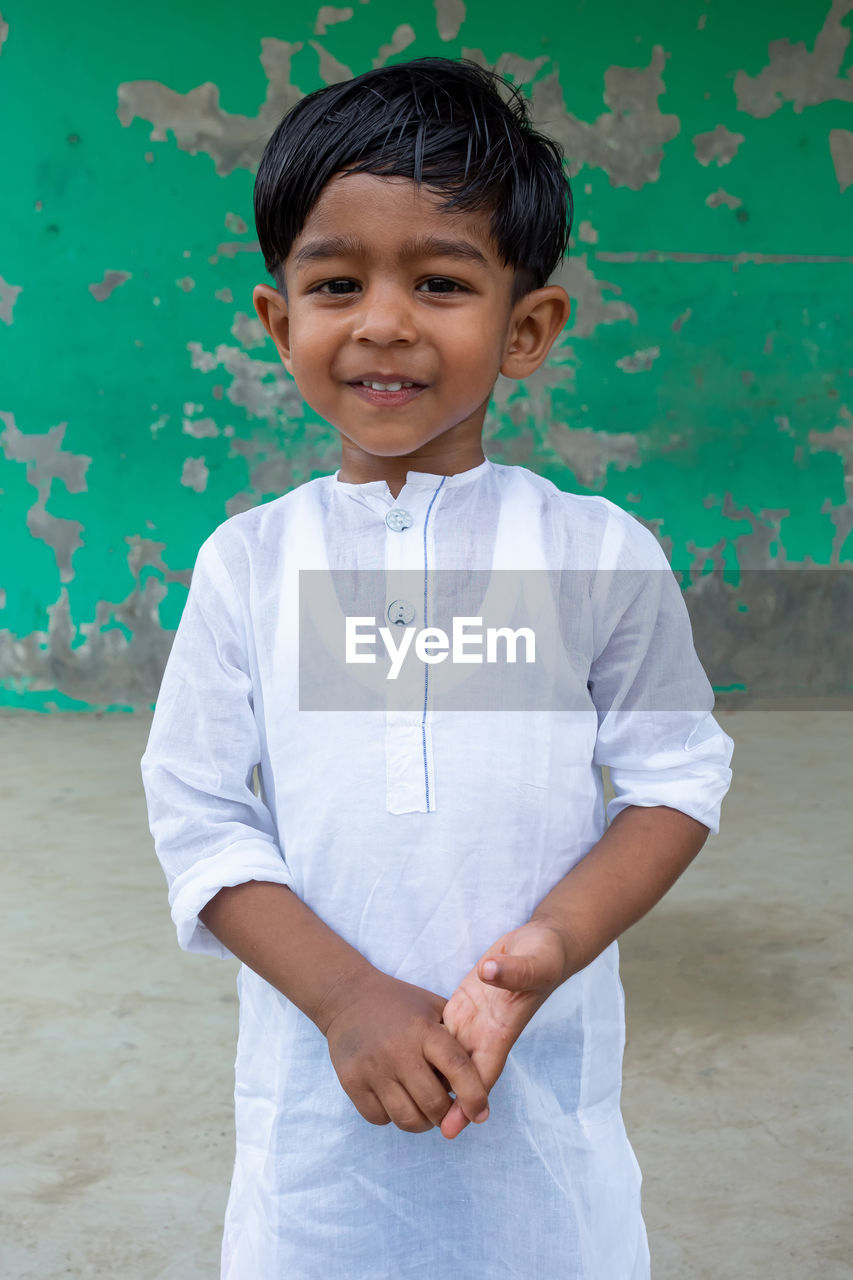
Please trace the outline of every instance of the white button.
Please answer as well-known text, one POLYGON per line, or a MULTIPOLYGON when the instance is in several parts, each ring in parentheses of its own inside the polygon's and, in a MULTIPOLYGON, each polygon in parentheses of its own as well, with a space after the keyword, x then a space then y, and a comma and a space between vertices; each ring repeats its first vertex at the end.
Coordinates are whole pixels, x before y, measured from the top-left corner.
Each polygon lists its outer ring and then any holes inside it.
POLYGON ((387 512, 385 516, 385 522, 388 528, 394 531, 402 531, 412 526, 413 522, 413 518, 409 512, 402 508, 394 507, 387 512))
POLYGON ((415 616, 415 610, 413 605, 408 601, 401 599, 395 599, 387 608, 387 616, 390 623, 400 625, 407 625, 412 622, 415 616))

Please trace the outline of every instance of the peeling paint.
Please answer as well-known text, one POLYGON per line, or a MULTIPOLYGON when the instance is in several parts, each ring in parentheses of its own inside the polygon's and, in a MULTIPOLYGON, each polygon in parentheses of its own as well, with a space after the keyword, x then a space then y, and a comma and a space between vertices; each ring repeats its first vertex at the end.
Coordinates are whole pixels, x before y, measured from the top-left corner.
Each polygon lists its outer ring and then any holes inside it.
POLYGON ((853 184, 853 131, 838 129, 832 129, 829 134, 829 145, 837 180, 842 193, 853 184))
POLYGON ((824 499, 820 509, 821 513, 828 516, 834 527, 833 543, 829 563, 841 567, 841 553, 853 532, 853 414, 842 405, 841 415, 844 420, 826 432, 809 432, 808 443, 812 453, 831 452, 840 456, 843 460, 845 501, 836 505, 829 496, 824 499))
POLYGON ((823 432, 811 431, 808 436, 808 443, 813 452, 824 452, 828 451, 840 454, 844 461, 846 475, 853 481, 853 416, 850 422, 836 424, 831 430, 823 432))
POLYGON ((158 685, 171 643, 171 635, 162 628, 158 610, 172 581, 188 587, 191 570, 171 570, 161 558, 167 544, 128 534, 128 568, 135 581, 134 589, 122 600, 98 600, 93 621, 74 626, 67 587, 63 586, 55 602, 47 607, 48 631, 37 630, 20 639, 5 631, 0 631, 0 670, 7 681, 24 680, 33 691, 60 689, 65 696, 86 703, 147 705, 158 685), (153 570, 142 583, 144 569, 153 570), (133 637, 129 642, 123 630, 133 637))
POLYGON ((434 0, 437 30, 441 40, 450 41, 456 38, 466 17, 466 5, 463 0, 434 0))
POLYGON ((188 276, 177 279, 175 283, 183 292, 188 293, 192 291, 195 287, 195 280, 191 277, 188 276))
POLYGON ((707 167, 714 160, 719 167, 729 164, 745 141, 745 135, 730 131, 720 123, 713 131, 696 134, 692 139, 695 157, 700 164, 707 167))
POLYGON ((217 244, 215 254, 207 260, 214 266, 220 257, 224 257, 232 259, 238 254, 243 253, 260 253, 260 246, 259 241, 255 240, 250 242, 224 242, 217 244))
POLYGON ((46 543, 54 553, 61 583, 68 582, 74 577, 71 562, 74 554, 83 544, 82 534, 83 526, 78 520, 59 518, 46 511, 43 504, 37 502, 27 511, 26 524, 32 536, 46 543))
POLYGON ((77 454, 61 449, 68 422, 61 422, 43 434, 27 434, 19 430, 11 413, 0 412, 0 419, 5 425, 0 437, 0 445, 8 460, 26 463, 26 479, 37 491, 37 500, 26 513, 26 523, 31 534, 51 547, 54 553, 61 581, 69 581, 73 576, 71 561, 74 553, 82 544, 81 534, 83 527, 79 521, 57 517, 45 511, 54 480, 60 479, 69 493, 87 492, 86 472, 93 459, 87 455, 77 454))
POLYGON ((320 78, 325 85, 337 84, 353 78, 353 71, 343 63, 338 60, 321 45, 316 41, 312 40, 308 42, 318 55, 319 61, 319 72, 320 78))
POLYGON ((578 230, 578 237, 581 242, 593 244, 597 244, 599 237, 598 233, 589 220, 584 220, 580 222, 578 230))
POLYGON ((335 25, 350 20, 354 15, 354 11, 351 7, 340 8, 322 4, 317 13, 314 29, 314 35, 325 35, 329 26, 335 25))
POLYGON ((187 457, 184 461, 180 481, 182 485, 192 489, 197 493, 203 492, 206 488, 209 475, 209 470, 203 457, 187 457))
POLYGON ((108 299, 114 290, 132 278, 132 273, 116 270, 106 270, 102 279, 99 283, 89 283, 88 289, 98 303, 108 299))
POLYGON ((182 423, 182 432, 195 438, 214 438, 220 436, 220 428, 213 418, 207 417, 199 419, 183 418, 182 423))
POLYGON ((2 55, 4 45, 9 33, 9 26, 8 22, 4 21, 0 13, 0 55, 2 55))
POLYGON ((598 326, 612 324, 626 320, 637 324, 637 313, 633 307, 618 299, 604 300, 604 292, 621 294, 621 287, 611 282, 598 279, 588 265, 588 255, 584 254, 568 259, 555 278, 568 292, 573 302, 574 321, 566 335, 575 338, 584 338, 590 336, 598 326))
POLYGON ((250 350, 266 346, 271 339, 266 329, 257 315, 250 316, 244 312, 237 312, 230 331, 245 349, 250 350))
POLYGON ((324 438, 302 441, 298 454, 292 447, 282 423, 270 423, 248 439, 233 438, 230 457, 242 457, 247 465, 249 487, 233 495, 226 502, 226 514, 230 516, 257 505, 263 495, 284 493, 313 473, 331 473, 340 466, 339 441, 329 429, 324 438))
POLYGON ((86 455, 73 453, 61 448, 68 422, 61 422, 43 434, 25 433, 19 430, 12 413, 0 412, 0 419, 5 425, 0 435, 0 446, 9 460, 26 463, 27 481, 36 489, 41 503, 48 501, 54 479, 60 479, 69 493, 87 492, 86 472, 93 459, 86 455))
POLYGON ((843 20, 853 9, 853 0, 834 0, 810 52, 803 42, 792 43, 786 38, 770 41, 768 48, 768 63, 757 75, 751 76, 742 70, 736 74, 734 85, 738 108, 756 118, 765 118, 773 114, 787 101, 793 102, 795 112, 801 112, 806 108, 835 100, 853 103, 853 77, 839 75, 851 35, 843 20))
POLYGON ((639 449, 637 437, 629 433, 615 433, 575 427, 569 432, 562 432, 551 437, 556 450, 581 484, 588 488, 596 488, 610 466, 622 471, 639 463, 639 449))
POLYGON ((722 513, 726 518, 735 522, 746 521, 751 527, 749 533, 737 535, 734 539, 738 549, 737 562, 741 570, 768 569, 783 566, 787 561, 784 548, 781 544, 780 527, 781 521, 790 514, 790 508, 774 509, 760 508, 756 513, 747 505, 739 509, 730 491, 723 496, 722 513))
POLYGON ((380 46, 377 56, 371 61, 374 69, 384 66, 390 58, 402 52, 416 40, 416 33, 409 23, 399 24, 392 35, 391 41, 380 46))
POLYGON ((462 56, 484 67, 491 67, 501 76, 511 78, 515 85, 526 85, 531 83, 541 68, 551 61, 547 55, 531 59, 514 52, 505 52, 500 54, 496 62, 490 62, 481 48, 462 48, 462 56))
POLYGON ((741 199, 727 192, 721 187, 706 197, 705 204, 712 209, 717 208, 724 205, 731 209, 738 209, 743 203, 741 199))
POLYGON ((650 348, 636 351, 630 355, 617 359, 616 366, 627 373, 645 372, 651 369, 654 363, 660 356, 660 348, 655 346, 650 348))
POLYGON ((231 377, 231 383, 225 389, 226 396, 232 404, 243 407, 251 417, 274 422, 281 416, 291 419, 304 417, 304 403, 295 383, 279 360, 265 361, 253 358, 238 348, 219 343, 212 353, 205 350, 201 343, 192 341, 186 344, 190 352, 192 368, 208 373, 222 366, 231 377))
POLYGON ((13 312, 16 301, 21 292, 23 287, 12 285, 0 275, 0 320, 10 326, 13 322, 13 312))
POLYGON ((796 254, 776 254, 741 252, 732 254, 679 251, 646 250, 642 251, 596 251, 595 259, 604 262, 624 264, 648 262, 706 263, 711 262, 729 262, 735 268, 744 264, 769 265, 804 263, 815 265, 853 264, 853 256, 842 255, 796 254))
POLYGON ((678 115, 661 113, 657 99, 666 91, 662 74, 668 55, 660 45, 655 45, 648 68, 612 66, 604 74, 604 102, 611 110, 598 116, 592 124, 580 120, 566 109, 559 69, 544 77, 533 86, 532 101, 534 114, 538 124, 549 131, 562 145, 576 177, 583 165, 600 168, 608 174, 612 186, 626 186, 636 191, 659 178, 664 144, 672 140, 681 130, 678 115))
POLYGON ((228 286, 215 291, 214 296, 215 299, 233 305, 234 299, 232 291, 228 286))
POLYGON ((246 221, 239 215, 233 212, 228 212, 225 217, 224 224, 227 229, 237 234, 245 234, 249 229, 246 221))
POLYGON ((302 42, 293 43, 273 38, 261 39, 261 62, 268 80, 266 97, 257 115, 253 117, 224 111, 219 104, 219 88, 209 81, 182 95, 157 81, 141 80, 119 83, 117 91, 118 99, 117 116, 125 129, 138 117, 152 124, 151 141, 164 142, 170 129, 178 147, 192 155, 204 152, 213 158, 217 175, 225 176, 240 167, 255 173, 267 141, 285 112, 304 95, 291 82, 292 57, 304 47, 302 42))
POLYGON ((676 317, 671 326, 671 331, 675 333, 679 332, 692 315, 692 308, 688 307, 676 317))

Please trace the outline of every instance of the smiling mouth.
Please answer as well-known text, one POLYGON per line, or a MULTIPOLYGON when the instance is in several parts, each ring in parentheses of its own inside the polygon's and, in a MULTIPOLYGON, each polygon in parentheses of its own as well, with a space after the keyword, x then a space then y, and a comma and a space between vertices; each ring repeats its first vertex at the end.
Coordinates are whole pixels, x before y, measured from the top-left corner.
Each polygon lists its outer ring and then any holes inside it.
POLYGON ((358 385, 369 387, 377 391, 390 391, 394 392, 398 391, 402 388, 409 388, 415 385, 422 385, 413 383, 412 381, 402 380, 383 382, 365 379, 359 381, 358 385))
POLYGON ((425 385, 405 380, 382 382, 370 380, 359 380, 348 384, 360 398, 370 404, 391 407, 399 407, 412 401, 425 389, 425 385))

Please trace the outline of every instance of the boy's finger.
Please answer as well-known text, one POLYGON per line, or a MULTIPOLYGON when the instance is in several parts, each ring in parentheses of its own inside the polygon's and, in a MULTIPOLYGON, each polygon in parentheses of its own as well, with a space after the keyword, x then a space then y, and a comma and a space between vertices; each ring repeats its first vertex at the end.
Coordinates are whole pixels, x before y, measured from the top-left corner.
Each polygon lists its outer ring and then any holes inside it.
POLYGON ((486 1087, 470 1057, 445 1027, 440 1027, 424 1050, 428 1059, 447 1079, 459 1105, 467 1118, 478 1123, 484 1121, 488 1115, 488 1095, 486 1087))
POLYGON ((483 982, 509 990, 518 991, 531 990, 540 985, 540 979, 534 959, 529 956, 518 956, 504 955, 499 960, 491 958, 482 961, 478 968, 478 975, 483 982))
POLYGON ((390 1117, 379 1098, 371 1089, 362 1093, 349 1094, 351 1100, 358 1111, 369 1123, 379 1126, 390 1124, 390 1117))
POLYGON ((454 1102, 447 1114, 442 1121, 440 1127, 442 1135, 448 1139, 452 1139, 459 1135, 469 1123, 457 1102, 454 1102))
POLYGON ((433 1125, 439 1126, 451 1106, 450 1085, 443 1087, 437 1074, 426 1062, 422 1062, 419 1067, 413 1067, 401 1080, 402 1086, 433 1125))
POLYGON ((404 1086, 396 1081, 388 1081, 382 1089, 380 1099, 383 1109, 396 1127, 406 1132, 419 1133, 427 1131, 433 1127, 433 1121, 426 1116, 404 1086))

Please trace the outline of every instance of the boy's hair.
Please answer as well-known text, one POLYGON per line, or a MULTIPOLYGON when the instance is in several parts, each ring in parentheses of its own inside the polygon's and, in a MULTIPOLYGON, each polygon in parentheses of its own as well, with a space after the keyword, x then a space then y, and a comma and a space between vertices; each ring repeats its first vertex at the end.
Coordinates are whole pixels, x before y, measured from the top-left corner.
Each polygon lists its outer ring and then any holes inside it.
POLYGON ((256 175, 254 201, 256 229, 265 265, 286 297, 283 263, 326 184, 340 172, 406 177, 446 197, 440 208, 491 212, 491 234, 505 265, 515 268, 513 303, 532 289, 542 287, 567 252, 573 214, 572 192, 558 143, 532 128, 524 95, 501 76, 470 61, 426 57, 373 70, 304 96, 284 117, 267 143, 256 175))

